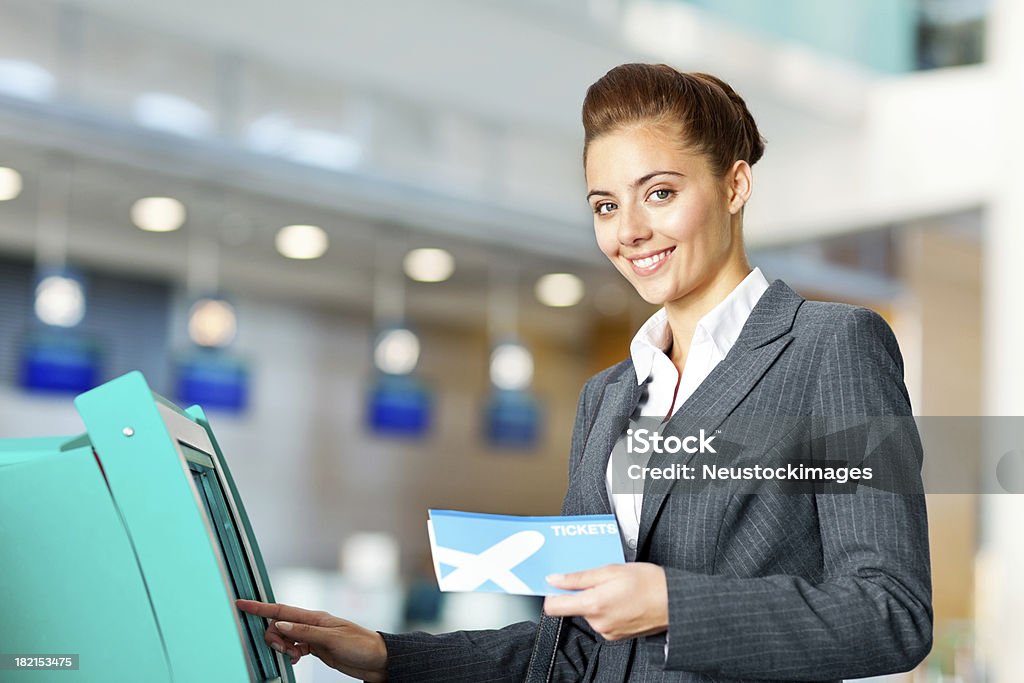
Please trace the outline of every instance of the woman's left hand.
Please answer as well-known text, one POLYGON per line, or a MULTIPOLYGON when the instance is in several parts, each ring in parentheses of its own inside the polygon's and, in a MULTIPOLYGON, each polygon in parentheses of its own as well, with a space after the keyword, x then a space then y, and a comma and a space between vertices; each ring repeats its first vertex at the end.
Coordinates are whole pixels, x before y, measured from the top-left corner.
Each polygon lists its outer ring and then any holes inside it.
POLYGON ((596 569, 546 577, 549 583, 557 588, 580 591, 574 594, 550 595, 545 598, 544 611, 551 616, 582 616, 594 630, 607 640, 617 640, 657 633, 666 630, 668 623, 668 596, 666 575, 663 568, 655 564, 638 562, 608 565, 596 569))

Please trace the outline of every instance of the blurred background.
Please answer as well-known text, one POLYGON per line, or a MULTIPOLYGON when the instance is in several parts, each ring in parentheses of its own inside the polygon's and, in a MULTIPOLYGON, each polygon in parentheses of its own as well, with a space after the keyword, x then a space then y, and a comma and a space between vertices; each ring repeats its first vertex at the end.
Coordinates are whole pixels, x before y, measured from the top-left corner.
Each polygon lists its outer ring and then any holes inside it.
MULTIPOLYGON (((424 526, 428 507, 515 514, 557 514, 564 493, 570 432, 578 393, 587 376, 625 357, 633 334, 651 311, 606 262, 594 242, 581 165, 580 105, 587 86, 615 64, 640 60, 717 74, 742 93, 768 142, 744 225, 752 263, 811 298, 864 304, 884 314, 900 338, 915 415, 1024 415, 1022 230, 1024 134, 1024 5, 1013 0, 596 0, 293 2, 106 0, 0 0, 0 437, 72 434, 83 429, 69 399, 76 393, 133 369, 142 370, 154 390, 182 404, 204 404, 241 490, 281 601, 328 610, 379 629, 492 627, 537 615, 538 602, 510 597, 437 594, 424 526)), ((1007 683, 1024 677, 1022 496, 930 495, 936 647, 917 671, 885 680, 1007 683)), ((314 661, 297 668, 301 682, 341 679, 314 661)))

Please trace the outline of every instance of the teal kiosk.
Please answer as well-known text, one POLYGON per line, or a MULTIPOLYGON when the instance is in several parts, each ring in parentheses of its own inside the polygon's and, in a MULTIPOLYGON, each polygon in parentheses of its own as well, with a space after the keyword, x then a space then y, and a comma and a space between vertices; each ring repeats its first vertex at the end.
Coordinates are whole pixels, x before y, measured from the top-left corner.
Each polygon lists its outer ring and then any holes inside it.
POLYGON ((198 406, 183 410, 152 392, 141 374, 135 371, 78 396, 74 402, 87 430, 82 436, 0 440, 0 682, 218 683, 295 682, 290 663, 264 643, 265 620, 236 610, 235 597, 274 601, 257 543, 226 462, 203 411, 198 406), (77 655, 76 668, 69 668, 68 655, 77 655))

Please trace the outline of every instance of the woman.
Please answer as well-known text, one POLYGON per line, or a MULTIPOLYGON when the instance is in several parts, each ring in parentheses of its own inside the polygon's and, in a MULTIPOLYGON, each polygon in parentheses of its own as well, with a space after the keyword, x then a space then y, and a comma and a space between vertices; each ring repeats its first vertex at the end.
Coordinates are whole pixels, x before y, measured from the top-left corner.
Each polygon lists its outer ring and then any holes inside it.
MULTIPOLYGON (((547 597, 540 626, 527 622, 497 630, 443 634, 378 634, 332 616, 285 606, 242 602, 241 609, 273 619, 266 641, 295 658, 310 652, 336 668, 369 681, 729 681, 753 679, 823 681, 909 670, 930 650, 932 613, 924 496, 860 489, 783 495, 754 495, 712 487, 685 490, 671 480, 647 480, 639 492, 617 486, 609 456, 631 418, 654 417, 668 434, 718 433, 757 418, 769 434, 787 416, 910 416, 901 357, 891 330, 877 314, 865 308, 804 300, 780 280, 770 283, 746 262, 741 219, 752 188, 751 166, 763 155, 763 140, 742 99, 725 83, 707 74, 681 73, 665 65, 628 64, 614 68, 589 88, 583 107, 585 172, 597 241, 606 256, 646 301, 662 307, 633 338, 628 359, 592 377, 581 392, 573 436, 564 514, 615 513, 622 533, 628 562, 549 579, 553 585, 578 592, 547 597)), ((904 481, 919 482, 920 445, 912 425, 884 464, 904 481)), ((753 459, 767 458, 777 436, 759 441, 753 459)), ((670 462, 656 454, 650 464, 670 462)))

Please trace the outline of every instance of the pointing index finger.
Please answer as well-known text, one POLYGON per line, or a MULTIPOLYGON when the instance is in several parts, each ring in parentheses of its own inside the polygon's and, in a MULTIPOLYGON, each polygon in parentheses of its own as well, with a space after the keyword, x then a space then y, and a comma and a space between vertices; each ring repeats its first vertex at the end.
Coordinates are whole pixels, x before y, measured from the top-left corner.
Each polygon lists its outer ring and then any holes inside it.
POLYGON ((277 620, 283 620, 306 624, 319 625, 323 622, 323 613, 284 604, 274 604, 242 599, 236 600, 236 606, 242 611, 259 616, 277 620))

